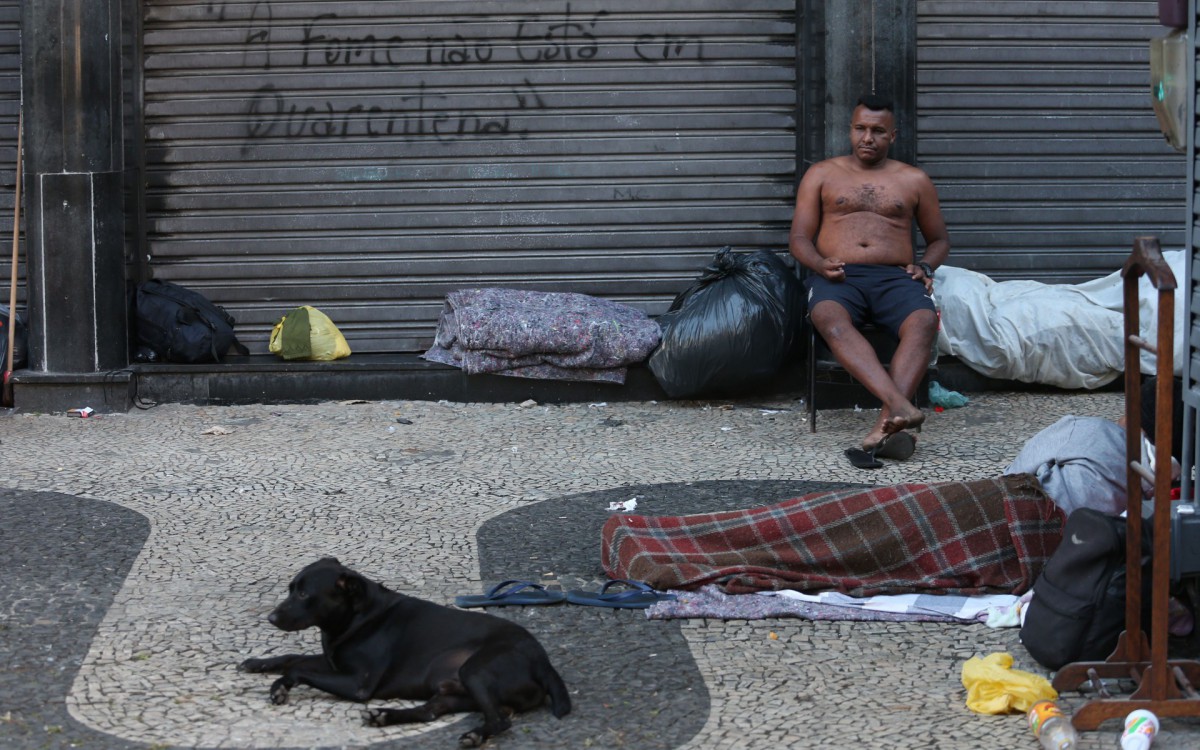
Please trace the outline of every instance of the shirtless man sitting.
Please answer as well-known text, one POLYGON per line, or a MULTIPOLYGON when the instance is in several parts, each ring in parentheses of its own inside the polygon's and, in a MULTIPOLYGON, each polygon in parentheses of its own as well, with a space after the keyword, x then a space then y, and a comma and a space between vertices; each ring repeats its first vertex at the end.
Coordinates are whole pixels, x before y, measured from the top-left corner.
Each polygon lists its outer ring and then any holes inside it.
POLYGON ((879 419, 861 443, 865 451, 874 451, 890 435, 921 424, 926 417, 911 401, 927 368, 938 325, 936 310, 931 298, 934 270, 947 258, 950 246, 935 187, 925 171, 887 157, 897 134, 891 102, 877 97, 863 97, 853 111, 850 130, 851 154, 824 160, 808 168, 799 185, 789 240, 790 253, 809 270, 809 313, 813 324, 841 365, 883 403, 879 419), (891 330, 900 341, 888 371, 856 326, 866 322, 891 330), (927 245, 921 261, 913 264, 912 225, 914 218, 927 245))

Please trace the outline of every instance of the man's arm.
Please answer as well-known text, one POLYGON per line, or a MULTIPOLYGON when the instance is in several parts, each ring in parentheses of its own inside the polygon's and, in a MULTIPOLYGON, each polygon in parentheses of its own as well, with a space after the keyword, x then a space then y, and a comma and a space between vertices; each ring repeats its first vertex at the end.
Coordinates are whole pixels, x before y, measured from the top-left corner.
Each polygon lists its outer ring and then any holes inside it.
POLYGON ((823 257, 815 247, 814 240, 820 228, 822 214, 821 203, 821 190, 824 168, 822 164, 818 163, 807 170, 798 187, 793 218, 789 235, 789 251, 796 260, 812 271, 820 274, 828 279, 836 281, 844 278, 844 264, 838 260, 823 257))
POLYGON ((931 179, 922 172, 916 214, 916 221, 927 246, 920 261, 935 269, 944 263, 950 252, 950 245, 947 231, 935 187, 931 179))

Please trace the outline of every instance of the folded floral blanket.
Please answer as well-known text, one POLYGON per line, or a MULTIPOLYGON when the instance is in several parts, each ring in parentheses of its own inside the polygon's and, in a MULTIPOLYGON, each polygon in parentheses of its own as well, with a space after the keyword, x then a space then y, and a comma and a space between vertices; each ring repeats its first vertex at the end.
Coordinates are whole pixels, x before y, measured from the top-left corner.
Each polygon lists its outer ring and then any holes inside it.
POLYGON ((618 513, 608 520, 602 530, 602 563, 610 577, 642 580, 659 589, 693 589, 714 582, 730 594, 761 590, 838 591, 855 597, 910 593, 944 593, 968 595, 987 593, 1021 594, 1031 586, 1061 538, 1065 516, 1045 494, 1033 475, 1020 474, 973 481, 898 485, 825 491, 754 509, 671 517, 653 517, 618 513))
POLYGON ((469 374, 491 373, 533 378, 600 381, 623 383, 628 365, 646 360, 659 343, 662 329, 643 312, 630 306, 581 294, 540 292, 495 288, 457 290, 448 294, 432 346, 423 356, 428 360, 460 367, 469 374))

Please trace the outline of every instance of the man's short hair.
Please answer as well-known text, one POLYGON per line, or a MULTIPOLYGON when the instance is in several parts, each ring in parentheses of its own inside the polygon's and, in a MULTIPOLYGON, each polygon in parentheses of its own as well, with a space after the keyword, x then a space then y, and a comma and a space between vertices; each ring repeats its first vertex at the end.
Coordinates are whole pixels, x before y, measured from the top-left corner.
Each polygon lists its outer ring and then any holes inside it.
POLYGON ((894 113, 893 103, 891 99, 877 95, 871 94, 862 96, 858 99, 857 104, 873 111, 886 111, 894 113))

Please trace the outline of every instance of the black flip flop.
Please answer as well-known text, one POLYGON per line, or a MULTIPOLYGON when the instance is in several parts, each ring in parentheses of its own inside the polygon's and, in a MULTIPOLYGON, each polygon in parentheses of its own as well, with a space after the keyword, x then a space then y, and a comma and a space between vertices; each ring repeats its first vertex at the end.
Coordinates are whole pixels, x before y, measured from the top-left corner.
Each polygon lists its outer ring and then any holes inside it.
POLYGON ((859 448, 849 448, 844 451, 845 456, 849 459, 852 465, 860 469, 874 469, 881 468, 884 464, 875 457, 875 450, 869 451, 859 448))
POLYGON ((916 438, 910 433, 901 431, 884 437, 880 444, 872 452, 874 456, 896 460, 906 460, 912 456, 916 447, 916 438))
POLYGON ((864 469, 875 469, 880 468, 885 464, 877 459, 881 457, 896 460, 905 460, 912 456, 915 451, 916 439, 909 433, 902 431, 887 436, 873 449, 869 451, 861 448, 850 448, 843 452, 855 468, 864 469))

